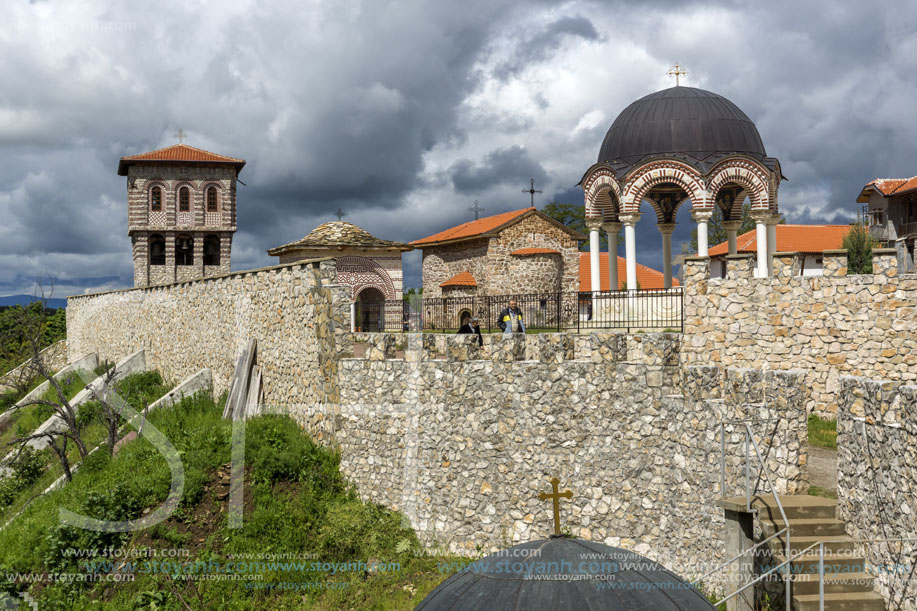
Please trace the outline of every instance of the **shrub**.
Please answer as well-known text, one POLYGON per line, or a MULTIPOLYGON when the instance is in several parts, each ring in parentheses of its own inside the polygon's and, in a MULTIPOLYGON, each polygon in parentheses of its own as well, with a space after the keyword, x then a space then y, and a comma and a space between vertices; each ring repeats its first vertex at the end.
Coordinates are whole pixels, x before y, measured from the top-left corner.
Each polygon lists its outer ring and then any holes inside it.
POLYGON ((856 223, 851 226, 851 230, 843 237, 842 248, 847 249, 848 269, 848 274, 870 274, 873 272, 872 263, 872 249, 876 244, 867 227, 860 223, 856 223))

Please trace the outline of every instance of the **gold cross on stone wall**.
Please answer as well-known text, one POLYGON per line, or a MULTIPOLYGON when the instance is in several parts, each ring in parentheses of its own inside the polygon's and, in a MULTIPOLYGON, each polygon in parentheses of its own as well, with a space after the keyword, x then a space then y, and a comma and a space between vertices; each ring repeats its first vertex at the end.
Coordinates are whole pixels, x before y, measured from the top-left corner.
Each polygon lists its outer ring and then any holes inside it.
POLYGON ((684 76, 688 73, 682 69, 678 63, 676 63, 673 68, 668 71, 667 75, 671 77, 674 76, 676 81, 676 86, 680 86, 680 76, 684 76))
POLYGON ((559 479, 555 477, 551 481, 553 493, 540 492, 538 496, 539 500, 546 500, 551 499, 553 503, 554 535, 561 535, 560 526, 559 503, 560 498, 572 499, 572 493, 569 489, 563 492, 558 492, 559 479))

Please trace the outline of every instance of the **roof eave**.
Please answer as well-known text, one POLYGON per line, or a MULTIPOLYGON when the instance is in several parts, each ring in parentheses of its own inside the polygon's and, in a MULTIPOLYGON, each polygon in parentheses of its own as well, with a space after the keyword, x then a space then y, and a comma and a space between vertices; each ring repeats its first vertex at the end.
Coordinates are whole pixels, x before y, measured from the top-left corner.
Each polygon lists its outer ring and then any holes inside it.
POLYGON ((239 173, 246 163, 244 160, 234 161, 200 160, 192 160, 142 159, 136 159, 122 158, 119 160, 118 175, 127 176, 128 170, 131 165, 153 165, 172 166, 181 165, 202 166, 211 165, 236 167, 236 173, 239 173))

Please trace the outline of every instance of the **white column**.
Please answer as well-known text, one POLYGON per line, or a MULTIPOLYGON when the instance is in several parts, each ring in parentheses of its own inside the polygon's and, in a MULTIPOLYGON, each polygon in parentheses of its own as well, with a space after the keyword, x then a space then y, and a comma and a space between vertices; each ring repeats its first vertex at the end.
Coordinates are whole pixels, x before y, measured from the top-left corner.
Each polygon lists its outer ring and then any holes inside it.
POLYGON ((776 226, 779 221, 779 214, 772 212, 769 219, 766 220, 767 234, 767 249, 768 255, 767 259, 769 275, 772 275, 773 269, 773 253, 776 252, 776 226))
POLYGON ((617 254, 618 249, 617 240, 617 235, 623 225, 619 222, 608 222, 601 225, 606 232, 608 245, 609 267, 609 290, 619 290, 620 288, 618 277, 617 254))
POLYGON ((728 254, 733 255, 737 254, 737 232, 741 224, 741 220, 732 220, 730 221, 724 221, 723 226, 727 233, 728 247, 728 254))
POLYGON ((768 268, 767 229, 765 221, 769 214, 767 211, 755 211, 751 213, 756 223, 757 260, 756 265, 758 278, 763 278, 768 277, 768 268))
POLYGON ((601 227, 601 219, 587 219, 586 223, 589 230, 590 254, 590 291, 600 291, 600 240, 599 231, 601 227))
POLYGON ((712 210, 706 209, 693 209, 692 216, 697 223, 698 256, 704 257, 708 256, 708 223, 712 215, 712 210))
POLYGON ((668 224, 658 224, 657 226, 662 236, 663 258, 664 289, 672 288, 672 251, 671 238, 676 225, 673 223, 668 224))
POLYGON ((624 224, 625 242, 626 274, 626 286, 627 290, 637 290, 636 261, 635 226, 641 217, 641 213, 629 213, 620 215, 620 221, 624 224))

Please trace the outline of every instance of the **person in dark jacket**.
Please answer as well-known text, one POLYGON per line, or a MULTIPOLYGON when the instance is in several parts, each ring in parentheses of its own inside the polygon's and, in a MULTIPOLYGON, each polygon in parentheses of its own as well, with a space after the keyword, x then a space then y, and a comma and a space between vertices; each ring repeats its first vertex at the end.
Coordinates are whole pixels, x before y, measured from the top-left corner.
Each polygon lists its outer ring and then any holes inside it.
POLYGON ((515 299, 510 299, 508 307, 501 312, 498 318, 498 325, 504 334, 519 333, 525 333, 525 327, 523 321, 523 316, 522 312, 517 306, 515 299))
POLYGON ((457 332, 460 334, 464 334, 473 333, 478 335, 479 346, 483 346, 483 338, 481 334, 479 318, 469 316, 469 315, 462 316, 462 325, 457 332))

